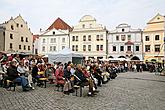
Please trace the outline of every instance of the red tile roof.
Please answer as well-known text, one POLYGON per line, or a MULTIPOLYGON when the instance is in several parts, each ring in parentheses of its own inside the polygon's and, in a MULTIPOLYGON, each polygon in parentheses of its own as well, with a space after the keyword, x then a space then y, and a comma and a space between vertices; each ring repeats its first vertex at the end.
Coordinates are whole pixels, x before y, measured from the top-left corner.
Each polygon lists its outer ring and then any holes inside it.
POLYGON ((129 41, 124 44, 126 45, 134 45, 134 43, 130 41, 129 41))
POLYGON ((33 42, 40 37, 39 36, 39 35, 33 35, 33 42))
POLYGON ((49 30, 54 29, 54 28, 58 30, 59 29, 63 30, 67 30, 72 31, 72 28, 66 23, 61 19, 59 18, 57 18, 54 22, 47 30, 49 30))

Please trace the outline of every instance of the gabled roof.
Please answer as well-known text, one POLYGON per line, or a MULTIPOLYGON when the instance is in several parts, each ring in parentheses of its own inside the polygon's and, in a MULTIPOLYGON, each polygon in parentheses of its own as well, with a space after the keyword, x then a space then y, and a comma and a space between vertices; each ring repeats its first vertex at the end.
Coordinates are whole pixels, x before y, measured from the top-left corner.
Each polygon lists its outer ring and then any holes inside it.
POLYGON ((67 30, 72 31, 72 28, 60 18, 57 18, 54 22, 47 30, 49 30, 54 29, 54 28, 58 30, 59 29, 63 30, 67 30))
POLYGON ((158 22, 163 22, 164 20, 164 16, 162 16, 162 15, 158 13, 158 14, 151 19, 147 24, 158 22))

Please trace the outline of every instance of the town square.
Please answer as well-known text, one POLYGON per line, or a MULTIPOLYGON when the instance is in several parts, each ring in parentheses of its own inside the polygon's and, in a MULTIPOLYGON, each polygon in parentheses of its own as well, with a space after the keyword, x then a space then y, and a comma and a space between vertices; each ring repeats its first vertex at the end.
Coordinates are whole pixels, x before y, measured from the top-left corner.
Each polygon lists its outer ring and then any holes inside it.
POLYGON ((161 110, 165 110, 165 6, 164 8, 165 1, 161 0, 141 0, 137 1, 127 0, 100 0, 59 0, 36 1, 30 0, 26 1, 20 0, 1 0, 0 21, 0 110, 99 110, 161 110))

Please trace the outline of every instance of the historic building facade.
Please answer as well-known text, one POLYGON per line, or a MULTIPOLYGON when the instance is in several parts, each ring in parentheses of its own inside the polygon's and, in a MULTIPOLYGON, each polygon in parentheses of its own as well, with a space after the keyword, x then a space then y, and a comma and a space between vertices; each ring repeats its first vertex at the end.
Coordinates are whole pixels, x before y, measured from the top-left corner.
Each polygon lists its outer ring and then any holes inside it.
POLYGON ((159 60, 163 60, 165 54, 163 53, 165 52, 164 45, 165 29, 165 17, 159 14, 158 14, 154 17, 148 22, 146 27, 143 32, 143 46, 144 54, 144 58, 145 62, 147 59, 148 61, 152 60, 154 61, 159 60))
POLYGON ((69 25, 65 23, 62 19, 58 18, 57 18, 53 24, 45 31, 40 35, 39 36, 38 45, 39 43, 38 48, 38 53, 41 54, 48 54, 57 52, 67 47, 68 49, 69 47, 69 33, 72 29, 69 25))
POLYGON ((108 39, 108 57, 111 58, 125 58, 131 60, 143 60, 142 49, 143 49, 142 46, 142 33, 141 29, 132 29, 130 25, 126 24, 121 24, 117 26, 115 30, 109 32, 108 39))
POLYGON ((73 30, 74 31, 70 32, 70 47, 72 50, 84 55, 85 59, 93 58, 97 59, 98 58, 106 58, 106 54, 107 36, 107 31, 105 27, 100 24, 97 24, 95 18, 89 15, 86 15, 82 17, 79 22, 78 25, 74 26, 73 30))
POLYGON ((17 17, 13 19, 13 17, 8 21, 2 24, 0 24, 0 51, 17 52, 27 52, 31 53, 32 51, 32 44, 33 40, 32 42, 33 37, 31 32, 30 29, 31 28, 28 28, 27 22, 25 22, 21 16, 20 14, 18 17, 17 15, 17 17))

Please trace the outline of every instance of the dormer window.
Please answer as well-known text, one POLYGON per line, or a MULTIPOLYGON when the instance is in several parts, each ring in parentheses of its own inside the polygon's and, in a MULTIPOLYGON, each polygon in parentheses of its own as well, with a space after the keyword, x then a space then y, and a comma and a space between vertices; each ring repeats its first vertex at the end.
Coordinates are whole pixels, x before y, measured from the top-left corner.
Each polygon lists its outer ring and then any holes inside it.
POLYGON ((53 31, 53 35, 55 35, 55 31, 53 31))
POLYGON ((19 27, 19 24, 17 22, 17 27, 19 27))
POLYGON ((14 30, 14 26, 12 25, 11 24, 11 29, 14 30))
POLYGON ((85 28, 85 24, 84 25, 83 23, 82 28, 85 28))
POLYGON ((122 29, 122 32, 124 32, 124 29, 122 29))

